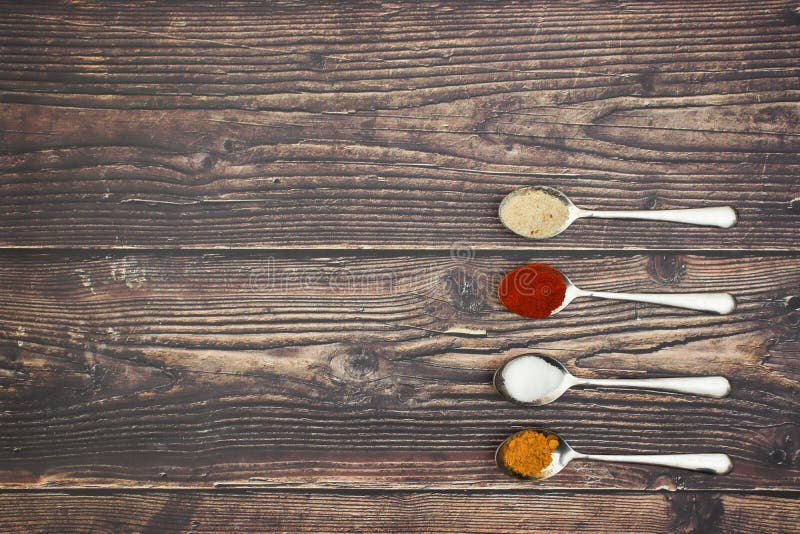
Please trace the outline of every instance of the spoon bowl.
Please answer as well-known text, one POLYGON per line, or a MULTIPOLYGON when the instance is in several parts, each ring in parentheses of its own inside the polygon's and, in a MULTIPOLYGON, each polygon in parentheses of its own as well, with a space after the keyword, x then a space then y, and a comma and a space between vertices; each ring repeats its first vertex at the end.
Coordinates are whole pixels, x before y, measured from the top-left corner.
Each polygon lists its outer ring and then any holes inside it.
POLYGON ((552 477, 561 471, 572 459, 575 453, 568 443, 562 439, 556 433, 544 428, 537 428, 536 431, 544 434, 553 436, 558 440, 558 444, 557 448, 551 451, 551 460, 550 464, 538 473, 530 477, 526 477, 519 474, 508 468, 503 462, 501 457, 504 446, 519 434, 526 431, 522 430, 506 438, 495 451, 495 464, 502 470, 515 477, 528 480, 532 479, 540 481, 552 477))
POLYGON ((507 361, 498 368, 493 377, 493 384, 495 388, 505 399, 518 404, 528 406, 540 406, 548 404, 558 399, 571 387, 575 384, 575 379, 561 363, 548 356, 528 354, 516 357, 507 361), (530 362, 535 364, 537 360, 550 367, 538 366, 540 370, 544 370, 554 388, 545 388, 545 391, 532 397, 520 398, 509 391, 510 381, 515 381, 512 387, 515 391, 519 386, 524 387, 526 382, 535 387, 536 376, 520 376, 518 372, 528 370, 523 365, 530 362), (551 379, 557 377, 556 373, 561 373, 561 379, 557 384, 551 379))
POLYGON ((544 239, 556 236, 568 228, 579 216, 580 211, 567 196, 557 189, 545 186, 528 186, 513 191, 506 196, 501 203, 498 210, 500 220, 505 227, 521 236, 536 239, 544 239))
POLYGON ((630 463, 668 467, 718 474, 727 474, 733 469, 733 463, 728 455, 719 453, 702 453, 650 455, 591 455, 581 453, 575 450, 562 438, 556 433, 546 429, 539 428, 522 430, 505 439, 495 451, 495 462, 501 470, 516 477, 528 480, 543 481, 559 473, 572 461, 577 459, 601 461, 619 463, 630 463), (542 433, 558 440, 558 446, 551 453, 551 463, 536 474, 527 477, 515 472, 505 465, 502 459, 502 451, 509 442, 522 433, 532 430, 542 433))
POLYGON ((511 231, 526 238, 543 239, 553 237, 561 233, 579 218, 610 218, 661 221, 724 228, 734 227, 738 219, 736 211, 731 206, 723 206, 700 208, 656 210, 587 210, 579 208, 562 191, 546 186, 528 186, 512 191, 501 201, 498 211, 502 224, 511 231))
POLYGON ((529 354, 524 354, 508 360, 494 373, 493 384, 497 391, 506 399, 517 404, 528 406, 540 406, 548 404, 558 399, 569 389, 574 386, 588 386, 657 391, 690 394, 718 398, 726 397, 731 391, 730 382, 723 376, 707 376, 664 378, 626 379, 594 379, 580 378, 573 375, 558 361, 548 356, 529 354))

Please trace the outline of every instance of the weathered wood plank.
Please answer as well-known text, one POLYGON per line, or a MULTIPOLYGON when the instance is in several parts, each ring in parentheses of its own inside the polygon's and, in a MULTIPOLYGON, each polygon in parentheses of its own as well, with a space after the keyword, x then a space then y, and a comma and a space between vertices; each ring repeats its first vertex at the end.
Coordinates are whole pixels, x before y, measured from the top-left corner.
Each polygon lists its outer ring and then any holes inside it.
POLYGON ((795 256, 539 256, 523 253, 499 256, 462 250, 447 254, 410 257, 376 253, 335 257, 299 257, 296 253, 178 254, 17 253, 0 256, 0 425, 0 484, 9 487, 98 485, 191 487, 237 485, 403 488, 528 488, 529 484, 509 479, 492 467, 493 448, 515 427, 537 423, 556 428, 581 451, 675 452, 713 449, 731 454, 737 466, 731 476, 719 477, 654 468, 578 463, 544 485, 553 488, 796 488, 798 484, 798 369, 797 336, 799 272, 795 256), (507 357, 533 349, 557 357, 576 373, 594 377, 723 374, 733 381, 733 396, 724 400, 597 390, 573 391, 553 405, 534 410, 503 403, 489 386, 492 372, 507 357), (547 321, 527 321, 503 311, 493 291, 504 271, 533 259, 560 265, 580 287, 615 290, 731 290, 740 299, 739 311, 728 317, 632 304, 582 300, 547 321), (487 330, 487 337, 462 337, 442 332, 461 327, 487 330))
POLYGON ((800 143, 799 19, 783 1, 681 3, 489 3, 293 4, 244 2, 239 5, 149 3, 58 6, 6 3, 0 11, 0 247, 97 247, 446 248, 464 239, 482 248, 723 249, 796 250, 800 218, 797 181, 800 143), (656 224, 604 221, 581 222, 560 237, 539 243, 519 239, 499 226, 495 209, 505 193, 532 182, 559 186, 583 206, 602 208, 677 208, 730 202, 740 210, 741 225, 725 231, 656 224))
POLYGON ((245 492, 172 491, 88 492, 79 493, 32 492, 28 493, 0 493, 0 527, 6 532, 218 532, 225 531, 248 532, 431 532, 621 532, 750 532, 791 533, 800 521, 800 509, 796 496, 752 494, 693 492, 670 493, 540 492, 470 492, 448 493, 426 492, 397 492, 393 493, 273 491, 245 492))

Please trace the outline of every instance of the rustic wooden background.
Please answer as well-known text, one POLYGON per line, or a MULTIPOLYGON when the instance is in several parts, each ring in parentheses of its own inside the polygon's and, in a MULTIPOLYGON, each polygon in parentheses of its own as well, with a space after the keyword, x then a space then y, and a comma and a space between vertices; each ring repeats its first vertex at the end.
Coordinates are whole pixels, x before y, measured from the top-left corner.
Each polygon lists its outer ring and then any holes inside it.
POLYGON ((229 530, 501 531, 796 532, 800 523, 800 63, 800 4, 785 1, 525 2, 57 2, 0 2, 0 531, 208 531, 229 530), (504 403, 489 386, 493 369, 513 355, 532 351, 555 356, 576 373, 590 377, 725 374, 734 387, 724 400, 600 390, 573 391, 553 405, 533 410, 504 403), (737 313, 723 317, 629 303, 580 300, 551 320, 527 321, 504 312, 494 293, 504 271, 530 261, 551 261, 582 287, 615 290, 732 291, 741 302, 737 313), (718 230, 639 222, 585 221, 547 242, 524 241, 502 228, 495 214, 500 198, 522 184, 559 186, 581 206, 603 208, 679 208, 732 203, 741 215, 737 228, 718 230), (493 450, 508 433, 529 424, 547 424, 585 453, 725 451, 736 464, 727 477, 653 467, 578 462, 541 485, 510 479, 493 467, 493 450))

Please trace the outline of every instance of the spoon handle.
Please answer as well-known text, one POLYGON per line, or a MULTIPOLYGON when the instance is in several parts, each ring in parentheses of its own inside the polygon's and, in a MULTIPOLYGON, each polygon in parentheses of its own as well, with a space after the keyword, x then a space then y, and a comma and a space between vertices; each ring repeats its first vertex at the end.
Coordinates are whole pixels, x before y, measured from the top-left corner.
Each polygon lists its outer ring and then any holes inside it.
POLYGON ((608 218, 633 219, 661 221, 728 228, 736 224, 737 220, 736 210, 728 206, 703 208, 658 210, 581 210, 579 217, 608 218))
POLYGON ((593 386, 632 389, 642 389, 673 392, 699 395, 718 398, 726 397, 731 389, 730 382, 724 377, 718 376, 702 377, 664 378, 636 379, 578 379, 577 386, 593 386))
POLYGON ((729 455, 718 453, 703 453, 699 454, 682 454, 646 455, 579 455, 574 458, 620 463, 632 463, 663 466, 689 470, 709 472, 717 474, 728 474, 732 469, 733 465, 729 455))
POLYGON ((656 304, 701 311, 706 311, 721 314, 728 314, 734 311, 736 304, 734 297, 728 293, 623 293, 596 291, 584 291, 582 294, 600 298, 622 300, 656 304))

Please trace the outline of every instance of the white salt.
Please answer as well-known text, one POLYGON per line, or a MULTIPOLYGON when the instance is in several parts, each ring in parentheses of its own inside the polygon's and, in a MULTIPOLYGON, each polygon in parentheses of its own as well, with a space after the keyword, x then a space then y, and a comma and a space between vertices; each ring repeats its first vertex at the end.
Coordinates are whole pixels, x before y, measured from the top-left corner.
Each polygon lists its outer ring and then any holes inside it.
POLYGON ((564 376, 563 371, 544 360, 535 356, 522 356, 512 360, 503 368, 502 377, 506 391, 516 401, 524 403, 532 402, 543 397, 560 386, 564 376))

